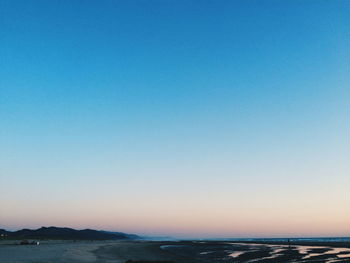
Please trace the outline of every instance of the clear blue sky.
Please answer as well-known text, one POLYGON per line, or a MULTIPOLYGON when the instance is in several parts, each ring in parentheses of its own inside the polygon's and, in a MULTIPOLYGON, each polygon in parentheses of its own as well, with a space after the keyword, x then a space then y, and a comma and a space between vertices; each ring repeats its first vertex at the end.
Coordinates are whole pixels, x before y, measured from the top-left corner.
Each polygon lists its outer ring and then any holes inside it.
POLYGON ((0 227, 12 229, 45 225, 62 225, 80 228, 92 227, 150 234, 166 234, 184 236, 350 235, 350 212, 345 209, 350 201, 348 192, 350 167, 348 160, 350 153, 350 76, 350 1, 176 1, 172 0, 144 1, 1 1, 0 7, 0 227))

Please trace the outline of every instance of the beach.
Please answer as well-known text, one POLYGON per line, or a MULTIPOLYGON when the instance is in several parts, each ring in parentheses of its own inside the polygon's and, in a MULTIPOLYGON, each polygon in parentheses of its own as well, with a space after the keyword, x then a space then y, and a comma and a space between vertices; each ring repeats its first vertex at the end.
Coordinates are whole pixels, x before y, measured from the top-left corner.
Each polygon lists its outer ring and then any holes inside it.
POLYGON ((194 261, 182 256, 172 254, 171 252, 160 248, 163 243, 153 242, 123 241, 59 241, 55 240, 53 241, 40 241, 40 245, 18 245, 19 241, 4 242, 0 243, 0 263, 7 263, 81 263, 88 262, 109 263, 123 263, 129 260, 165 261, 191 263, 194 261))
POLYGON ((305 242, 301 242, 289 245, 284 242, 264 242, 260 243, 246 242, 212 241, 158 241, 61 241, 55 240, 53 241, 41 241, 40 245, 18 245, 18 241, 5 242, 0 243, 0 263, 7 263, 91 263, 95 262, 100 263, 124 263, 130 260, 134 261, 188 263, 194 263, 249 262, 318 262, 323 263, 346 262, 350 262, 350 244, 347 242, 338 243, 334 242, 317 243, 305 242))
POLYGON ((83 241, 79 242, 67 241, 58 241, 41 241, 40 245, 15 245, 16 241, 10 243, 8 242, 3 242, 0 246, 0 263, 11 263, 15 262, 19 263, 36 262, 50 262, 54 263, 74 262, 98 262, 96 255, 92 252, 104 244, 97 241, 87 242, 83 241))

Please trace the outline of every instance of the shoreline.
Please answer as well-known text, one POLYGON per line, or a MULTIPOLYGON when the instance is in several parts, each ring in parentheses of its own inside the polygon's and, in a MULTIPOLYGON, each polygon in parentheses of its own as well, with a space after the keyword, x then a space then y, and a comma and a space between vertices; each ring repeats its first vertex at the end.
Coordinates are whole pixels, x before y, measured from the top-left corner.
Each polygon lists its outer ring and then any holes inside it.
POLYGON ((323 246, 341 248, 350 248, 350 242, 346 241, 347 242, 337 241, 293 241, 291 240, 289 244, 287 241, 226 241, 234 244, 241 243, 248 244, 277 245, 283 245, 300 246, 323 246))
POLYGON ((26 263, 39 262, 62 263, 125 263, 129 260, 136 262, 140 261, 151 262, 187 263, 219 263, 234 260, 234 262, 248 262, 252 260, 262 259, 265 262, 293 262, 290 260, 300 260, 297 262, 308 262, 311 258, 321 260, 318 262, 350 262, 350 242, 315 242, 305 241, 291 242, 290 248, 287 241, 202 241, 197 240, 187 241, 148 241, 144 240, 114 241, 115 240, 103 241, 96 240, 90 241, 58 240, 42 240, 40 245, 18 245, 19 240, 13 240, 12 243, 0 242, 0 259, 1 263, 26 263), (345 261, 338 261, 343 257, 345 261), (331 259, 337 261, 327 261, 331 259))
POLYGON ((114 260, 118 260, 123 263, 129 260, 136 261, 163 261, 170 262, 193 263, 198 262, 188 257, 175 254, 170 251, 162 249, 161 246, 165 244, 171 243, 172 242, 154 241, 124 241, 126 242, 121 242, 116 246, 115 244, 105 245, 100 247, 93 252, 99 260, 105 261, 114 260))

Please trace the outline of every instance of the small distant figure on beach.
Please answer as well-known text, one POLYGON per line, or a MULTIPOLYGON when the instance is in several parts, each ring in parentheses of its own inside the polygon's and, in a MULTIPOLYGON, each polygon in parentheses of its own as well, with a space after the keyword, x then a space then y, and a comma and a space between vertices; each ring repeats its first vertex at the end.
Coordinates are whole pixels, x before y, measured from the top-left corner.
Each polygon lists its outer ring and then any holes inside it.
POLYGON ((291 248, 290 239, 287 240, 289 249, 291 248))

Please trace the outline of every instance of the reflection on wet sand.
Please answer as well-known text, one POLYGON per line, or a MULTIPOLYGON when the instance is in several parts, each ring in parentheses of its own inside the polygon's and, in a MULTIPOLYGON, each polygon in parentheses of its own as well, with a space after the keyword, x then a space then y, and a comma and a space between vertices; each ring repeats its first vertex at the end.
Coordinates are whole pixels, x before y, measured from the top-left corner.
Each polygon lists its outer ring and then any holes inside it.
POLYGON ((344 247, 332 247, 336 245, 342 246, 342 243, 334 243, 314 244, 310 243, 302 244, 295 244, 291 245, 287 243, 275 244, 262 243, 213 241, 196 242, 184 241, 176 244, 169 244, 161 246, 162 249, 167 250, 173 254, 179 255, 185 257, 189 257, 196 262, 211 263, 244 262, 244 263, 265 262, 277 263, 298 262, 308 262, 329 263, 350 262, 350 243, 343 243, 344 247))
POLYGON ((315 257, 318 258, 324 258, 326 262, 341 262, 336 259, 348 259, 350 262, 350 248, 337 248, 325 246, 314 246, 298 245, 290 247, 289 245, 253 244, 255 243, 231 243, 232 245, 237 246, 241 246, 246 247, 246 251, 238 251, 230 253, 230 257, 236 258, 237 259, 246 253, 251 252, 257 252, 262 251, 263 247, 271 249, 270 255, 268 256, 249 260, 245 262, 256 262, 262 260, 274 259, 284 255, 284 253, 289 251, 296 250, 301 256, 302 262, 307 262, 315 257))

